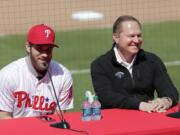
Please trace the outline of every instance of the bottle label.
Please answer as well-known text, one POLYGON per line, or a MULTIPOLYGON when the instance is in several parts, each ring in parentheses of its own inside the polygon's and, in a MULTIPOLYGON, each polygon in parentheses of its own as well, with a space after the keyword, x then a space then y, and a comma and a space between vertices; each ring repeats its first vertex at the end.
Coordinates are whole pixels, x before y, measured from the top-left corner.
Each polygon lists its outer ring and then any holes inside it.
POLYGON ((86 108, 88 109, 83 109, 83 115, 84 117, 91 116, 91 108, 86 108))
POLYGON ((93 115, 101 115, 101 109, 99 108, 92 108, 93 112, 93 115))

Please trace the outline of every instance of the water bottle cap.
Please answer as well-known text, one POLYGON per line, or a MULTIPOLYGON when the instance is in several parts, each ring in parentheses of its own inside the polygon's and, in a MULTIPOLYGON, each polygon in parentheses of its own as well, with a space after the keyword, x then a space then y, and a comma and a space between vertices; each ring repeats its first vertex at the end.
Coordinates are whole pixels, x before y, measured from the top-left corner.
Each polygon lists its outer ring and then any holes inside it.
POLYGON ((88 96, 85 95, 84 98, 84 100, 88 100, 88 96))
POLYGON ((94 98, 94 100, 98 100, 98 96, 95 95, 94 98))

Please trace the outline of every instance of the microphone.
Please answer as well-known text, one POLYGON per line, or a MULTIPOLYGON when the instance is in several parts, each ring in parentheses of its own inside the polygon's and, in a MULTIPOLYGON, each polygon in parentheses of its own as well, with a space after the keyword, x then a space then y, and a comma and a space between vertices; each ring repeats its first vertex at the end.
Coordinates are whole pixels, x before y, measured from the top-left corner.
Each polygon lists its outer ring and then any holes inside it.
POLYGON ((69 123, 66 121, 64 117, 60 106, 58 102, 59 102, 57 96, 54 85, 52 79, 52 77, 49 71, 47 71, 52 85, 53 90, 55 97, 59 112, 60 112, 61 120, 61 122, 53 123, 49 125, 56 128, 67 129, 71 128, 70 127, 69 123))

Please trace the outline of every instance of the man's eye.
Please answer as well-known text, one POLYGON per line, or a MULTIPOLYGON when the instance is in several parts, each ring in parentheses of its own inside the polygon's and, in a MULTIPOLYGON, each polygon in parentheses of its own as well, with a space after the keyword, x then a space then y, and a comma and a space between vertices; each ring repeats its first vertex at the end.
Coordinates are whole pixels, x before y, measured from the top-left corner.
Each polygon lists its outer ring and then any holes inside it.
POLYGON ((133 35, 128 35, 128 37, 136 37, 133 35))
POLYGON ((140 33, 139 35, 136 36, 138 37, 142 37, 140 33))

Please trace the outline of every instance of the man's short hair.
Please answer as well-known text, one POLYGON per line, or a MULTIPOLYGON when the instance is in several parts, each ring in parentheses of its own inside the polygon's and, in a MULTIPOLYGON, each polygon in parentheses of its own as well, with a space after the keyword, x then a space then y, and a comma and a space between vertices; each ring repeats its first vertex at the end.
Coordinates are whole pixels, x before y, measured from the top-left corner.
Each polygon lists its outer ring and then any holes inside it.
POLYGON ((139 20, 132 16, 128 15, 125 15, 118 17, 116 21, 114 22, 113 27, 113 33, 118 33, 122 32, 122 23, 126 21, 133 21, 137 22, 140 28, 141 28, 141 24, 139 20))

